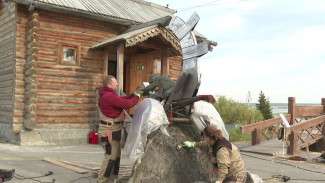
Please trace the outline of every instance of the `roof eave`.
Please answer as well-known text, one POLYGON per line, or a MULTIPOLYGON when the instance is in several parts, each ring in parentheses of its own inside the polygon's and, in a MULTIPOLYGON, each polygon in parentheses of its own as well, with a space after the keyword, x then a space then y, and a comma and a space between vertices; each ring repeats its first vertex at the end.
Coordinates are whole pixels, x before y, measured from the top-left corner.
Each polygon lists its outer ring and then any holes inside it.
MULTIPOLYGON (((130 23, 134 23, 134 21, 132 20, 123 19, 109 16, 98 14, 96 14, 88 12, 75 9, 70 9, 65 7, 61 7, 53 5, 46 4, 41 2, 34 1, 34 8, 37 8, 45 10, 63 13, 73 15, 80 16, 85 18, 89 18, 106 22, 111 23, 128 26, 132 24, 130 23)), ((28 6, 30 5, 30 1, 22 0, 8 0, 14 2, 15 2, 18 4, 20 4, 28 6)))

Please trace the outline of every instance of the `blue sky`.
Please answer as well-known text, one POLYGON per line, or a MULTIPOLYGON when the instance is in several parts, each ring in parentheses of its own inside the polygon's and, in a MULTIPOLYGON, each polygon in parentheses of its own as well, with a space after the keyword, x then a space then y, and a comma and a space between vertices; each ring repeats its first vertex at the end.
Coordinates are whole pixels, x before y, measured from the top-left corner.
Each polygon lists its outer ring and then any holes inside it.
POLYGON ((209 39, 218 42, 218 46, 214 47, 213 51, 200 58, 200 70, 202 74, 202 79, 199 94, 225 95, 227 97, 240 102, 245 102, 249 90, 253 102, 257 102, 261 90, 268 97, 271 103, 279 102, 286 103, 289 97, 296 97, 296 103, 321 103, 321 97, 325 98, 325 82, 324 78, 325 64, 325 1, 320 0, 224 0, 151 0, 149 1, 165 6, 169 3, 169 7, 178 11, 176 15, 186 21, 194 11, 200 16, 200 20, 196 27, 197 30, 209 39))

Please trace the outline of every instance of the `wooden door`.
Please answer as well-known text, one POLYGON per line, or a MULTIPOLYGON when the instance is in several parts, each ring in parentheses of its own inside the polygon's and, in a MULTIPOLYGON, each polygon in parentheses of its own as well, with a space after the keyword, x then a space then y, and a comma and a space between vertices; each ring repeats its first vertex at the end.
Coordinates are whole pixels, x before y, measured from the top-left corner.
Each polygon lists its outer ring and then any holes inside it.
POLYGON ((153 72, 153 54, 151 53, 147 53, 145 54, 141 54, 133 55, 131 56, 129 64, 130 64, 130 80, 129 78, 130 84, 130 93, 135 91, 141 86, 143 82, 148 82, 150 76, 153 72))
MULTIPOLYGON (((153 57, 153 53, 147 53, 143 54, 136 54, 131 56, 129 64, 130 68, 129 77, 129 93, 131 93, 135 91, 141 86, 143 82, 148 82, 150 76, 153 72, 153 64, 154 60, 153 57)), ((133 114, 134 113, 134 109, 130 109, 128 113, 133 114)), ((140 98, 143 99, 143 97, 140 98)))

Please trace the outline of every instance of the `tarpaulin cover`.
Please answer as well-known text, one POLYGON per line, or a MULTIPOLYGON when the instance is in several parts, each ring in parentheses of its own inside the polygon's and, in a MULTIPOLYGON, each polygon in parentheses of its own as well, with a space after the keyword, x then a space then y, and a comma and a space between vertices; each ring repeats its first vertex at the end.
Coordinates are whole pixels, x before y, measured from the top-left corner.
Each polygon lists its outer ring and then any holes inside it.
POLYGON ((203 101, 199 101, 194 103, 194 107, 191 116, 190 114, 190 118, 194 123, 200 132, 202 132, 207 125, 215 126, 216 128, 221 130, 223 134, 224 137, 228 140, 229 140, 229 135, 226 129, 222 119, 217 111, 214 106, 210 103, 203 101))
POLYGON ((147 140, 147 136, 151 133, 159 129, 161 129, 164 134, 168 135, 165 127, 169 124, 168 119, 162 105, 158 101, 154 99, 147 98, 142 101, 139 104, 136 108, 134 113, 132 122, 132 126, 129 132, 122 154, 122 159, 128 159, 132 161, 133 165, 137 159, 143 154, 145 149, 147 140))

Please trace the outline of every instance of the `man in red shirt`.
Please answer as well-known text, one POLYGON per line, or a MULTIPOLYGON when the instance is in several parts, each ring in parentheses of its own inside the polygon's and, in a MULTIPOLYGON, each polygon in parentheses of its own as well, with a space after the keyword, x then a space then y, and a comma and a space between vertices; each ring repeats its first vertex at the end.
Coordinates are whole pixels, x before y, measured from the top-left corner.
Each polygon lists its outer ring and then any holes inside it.
POLYGON ((100 111, 100 121, 98 133, 101 140, 101 143, 104 149, 105 153, 103 162, 97 178, 97 183, 111 182, 115 181, 113 177, 118 175, 120 158, 121 151, 120 146, 121 134, 121 130, 123 127, 123 117, 122 113, 123 109, 128 109, 136 105, 139 100, 140 95, 136 93, 121 97, 117 95, 115 91, 118 85, 115 76, 108 75, 103 79, 103 83, 104 87, 99 89, 100 98, 98 103, 100 111))

